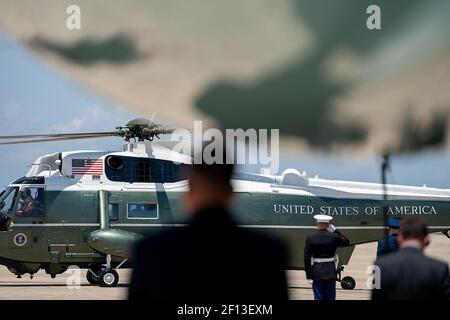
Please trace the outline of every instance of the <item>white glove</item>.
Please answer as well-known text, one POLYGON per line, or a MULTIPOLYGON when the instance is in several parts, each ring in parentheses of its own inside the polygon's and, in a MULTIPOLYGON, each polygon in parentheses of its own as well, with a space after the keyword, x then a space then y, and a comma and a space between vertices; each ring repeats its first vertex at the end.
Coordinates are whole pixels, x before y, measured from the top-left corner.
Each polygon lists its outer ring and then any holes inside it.
POLYGON ((333 224, 330 224, 327 229, 327 231, 332 232, 333 232, 337 229, 336 228, 333 224))
POLYGON ((313 284, 313 280, 309 279, 307 279, 307 280, 309 284, 313 284))

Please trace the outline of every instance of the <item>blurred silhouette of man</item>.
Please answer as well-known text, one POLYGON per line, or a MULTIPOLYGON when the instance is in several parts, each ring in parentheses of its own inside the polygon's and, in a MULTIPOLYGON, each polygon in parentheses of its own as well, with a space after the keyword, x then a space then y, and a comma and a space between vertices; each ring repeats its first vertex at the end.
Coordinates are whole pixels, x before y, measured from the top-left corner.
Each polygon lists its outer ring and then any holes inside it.
POLYGON ((409 217, 401 221, 398 239, 400 250, 394 253, 383 256, 377 259, 375 263, 380 269, 380 288, 372 290, 372 300, 450 300, 450 280, 449 269, 447 264, 431 258, 424 255, 423 251, 430 241, 426 224, 420 217, 409 217))
MULTIPOLYGON (((202 163, 188 166, 187 170, 189 187, 184 199, 187 212, 191 214, 190 221, 186 227, 175 228, 147 238, 138 244, 135 253, 135 264, 129 289, 129 300, 145 300, 191 302, 260 301, 282 301, 288 298, 285 272, 287 259, 284 246, 276 240, 250 231, 244 228, 238 227, 231 217, 230 207, 232 198, 231 176, 233 171, 233 164, 209 164, 202 163)), ((227 159, 224 151, 223 159, 227 159)))
POLYGON ((377 253, 377 257, 379 257, 385 254, 395 252, 399 249, 398 242, 397 238, 398 236, 400 225, 400 220, 395 218, 390 218, 388 221, 388 236, 386 239, 382 239, 378 241, 377 253))

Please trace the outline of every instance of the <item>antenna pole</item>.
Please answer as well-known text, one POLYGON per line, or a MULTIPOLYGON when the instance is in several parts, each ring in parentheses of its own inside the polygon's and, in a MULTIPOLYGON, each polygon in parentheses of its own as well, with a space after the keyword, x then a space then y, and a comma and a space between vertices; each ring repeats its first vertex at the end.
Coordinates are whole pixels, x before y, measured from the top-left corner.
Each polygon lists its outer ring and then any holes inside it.
MULTIPOLYGON (((383 224, 385 228, 384 227, 385 239, 389 238, 388 237, 388 202, 387 185, 386 172, 389 167, 389 161, 390 155, 391 154, 387 153, 383 155, 382 168, 381 178, 383 187, 383 224)), ((385 247, 384 249, 387 249, 385 244, 385 247)), ((387 241, 384 243, 387 244, 387 241)))

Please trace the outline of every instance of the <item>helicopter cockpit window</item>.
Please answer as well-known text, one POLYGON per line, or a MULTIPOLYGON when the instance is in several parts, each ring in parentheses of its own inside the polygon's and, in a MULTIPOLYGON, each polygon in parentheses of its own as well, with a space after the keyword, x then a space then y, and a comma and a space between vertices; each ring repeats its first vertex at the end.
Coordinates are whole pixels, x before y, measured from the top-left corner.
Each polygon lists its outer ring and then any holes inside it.
POLYGON ((25 187, 20 190, 20 196, 18 206, 16 210, 16 216, 22 217, 23 216, 45 216, 45 192, 44 188, 40 187, 25 187))
POLYGON ((0 210, 3 214, 4 215, 8 215, 12 213, 13 213, 14 207, 16 200, 18 192, 18 188, 9 187, 2 194, 0 198, 0 210))
POLYGON ((158 207, 156 203, 128 203, 127 208, 127 217, 130 219, 158 219, 158 207))

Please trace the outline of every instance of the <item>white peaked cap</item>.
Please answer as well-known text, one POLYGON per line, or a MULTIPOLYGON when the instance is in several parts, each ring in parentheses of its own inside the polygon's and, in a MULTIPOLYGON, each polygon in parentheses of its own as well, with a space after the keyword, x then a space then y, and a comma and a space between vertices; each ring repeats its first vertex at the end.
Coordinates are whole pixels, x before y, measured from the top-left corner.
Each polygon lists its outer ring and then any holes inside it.
POLYGON ((330 223, 330 222, 333 218, 333 217, 326 215, 314 215, 314 219, 316 219, 318 223, 330 223))

